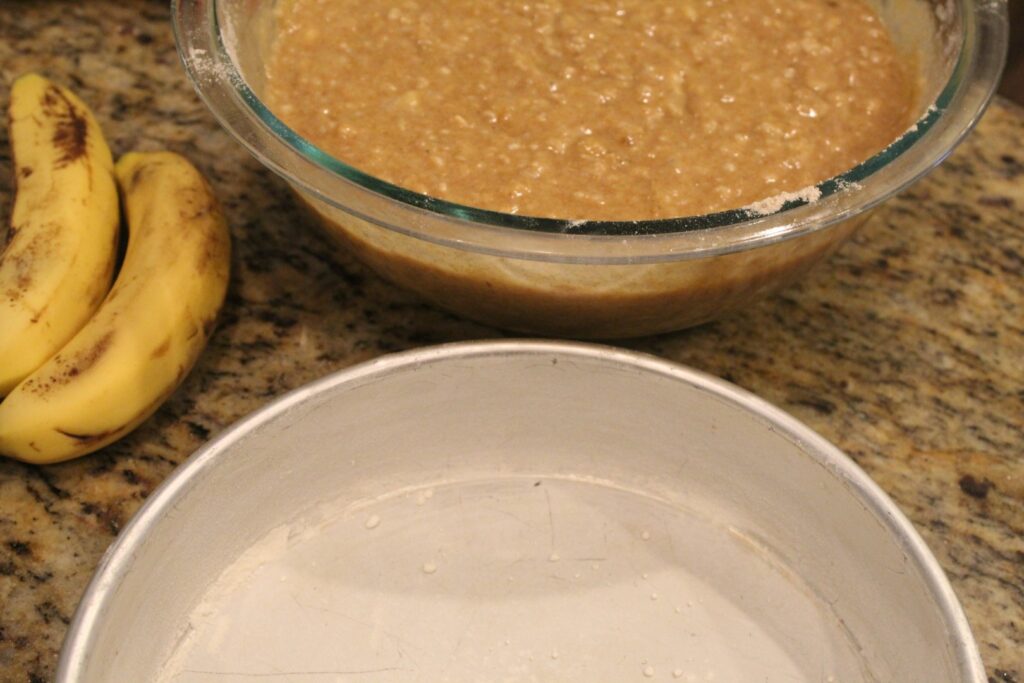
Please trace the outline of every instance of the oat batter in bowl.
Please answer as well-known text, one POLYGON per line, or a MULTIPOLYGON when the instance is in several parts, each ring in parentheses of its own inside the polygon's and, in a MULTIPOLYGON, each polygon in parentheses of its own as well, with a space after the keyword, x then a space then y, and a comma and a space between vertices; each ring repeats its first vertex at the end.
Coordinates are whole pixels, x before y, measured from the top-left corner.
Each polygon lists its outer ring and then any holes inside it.
POLYGON ((782 192, 797 190, 845 171, 887 146, 909 123, 914 89, 910 71, 879 19, 864 0, 428 0, 287 0, 276 7, 278 33, 267 69, 266 101, 285 123, 335 157, 367 173, 416 192, 474 207, 522 215, 595 220, 641 220, 702 214, 740 207, 782 192))
POLYGON ((1005 0, 472 0, 171 0, 178 50, 198 92, 226 129, 287 183, 328 232, 377 273, 436 305, 481 322, 534 335, 611 339, 673 331, 719 317, 791 283, 835 249, 884 201, 935 168, 974 125, 998 82, 1008 36, 1005 0))

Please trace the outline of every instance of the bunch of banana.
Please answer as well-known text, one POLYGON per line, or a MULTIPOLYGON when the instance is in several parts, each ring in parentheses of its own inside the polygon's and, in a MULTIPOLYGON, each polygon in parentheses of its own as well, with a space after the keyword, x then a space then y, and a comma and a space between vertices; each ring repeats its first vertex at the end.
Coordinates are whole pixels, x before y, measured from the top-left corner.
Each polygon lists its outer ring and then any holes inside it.
POLYGON ((199 172, 182 157, 168 152, 126 154, 112 167, 110 153, 90 112, 69 92, 34 74, 18 79, 11 91, 11 138, 18 178, 10 241, 0 258, 0 395, 8 393, 0 404, 0 454, 35 463, 57 462, 89 453, 123 436, 149 417, 183 380, 205 346, 225 296, 229 273, 230 242, 227 227, 211 190, 199 172), (118 225, 117 187, 121 192, 129 236, 122 266, 111 288, 110 281, 116 254, 118 225))

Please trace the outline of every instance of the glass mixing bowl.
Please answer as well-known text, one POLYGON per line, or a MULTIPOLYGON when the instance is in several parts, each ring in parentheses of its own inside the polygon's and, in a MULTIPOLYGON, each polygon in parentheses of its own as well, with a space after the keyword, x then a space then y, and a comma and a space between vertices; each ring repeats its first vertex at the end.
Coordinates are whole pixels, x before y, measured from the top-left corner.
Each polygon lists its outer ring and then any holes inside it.
POLYGON ((833 250, 865 220, 873 208, 938 165, 979 119, 998 81, 1007 48, 1006 0, 877 0, 874 5, 898 45, 919 71, 920 89, 916 122, 888 148, 843 174, 820 183, 811 195, 784 202, 767 215, 742 209, 697 216, 637 222, 575 221, 521 216, 477 209, 419 194, 372 177, 325 153, 279 120, 262 102, 265 62, 275 36, 273 0, 171 0, 178 51, 199 94, 225 128, 238 138, 262 163, 285 179, 324 227, 376 272, 442 307, 479 321, 522 332, 573 337, 618 338, 667 332, 707 321, 791 283, 833 250))

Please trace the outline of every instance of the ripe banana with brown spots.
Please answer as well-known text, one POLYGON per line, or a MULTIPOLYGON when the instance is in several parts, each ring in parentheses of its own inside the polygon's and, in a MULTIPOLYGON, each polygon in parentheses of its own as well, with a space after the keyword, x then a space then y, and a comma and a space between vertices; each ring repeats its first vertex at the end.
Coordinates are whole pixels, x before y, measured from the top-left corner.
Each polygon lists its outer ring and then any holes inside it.
POLYGON ((120 438, 150 416, 180 384, 205 346, 225 296, 229 276, 230 242, 227 226, 211 190, 199 172, 186 159, 168 152, 130 153, 119 160, 114 170, 124 198, 129 234, 124 261, 115 283, 93 318, 57 354, 33 373, 0 403, 0 453, 29 462, 50 463, 84 455, 120 438))
POLYGON ((88 108, 71 92, 38 75, 28 74, 16 80, 10 91, 9 127, 17 189, 5 248, 0 256, 0 396, 4 395, 56 353, 92 316, 109 290, 117 252, 119 209, 111 154, 98 125, 88 108))

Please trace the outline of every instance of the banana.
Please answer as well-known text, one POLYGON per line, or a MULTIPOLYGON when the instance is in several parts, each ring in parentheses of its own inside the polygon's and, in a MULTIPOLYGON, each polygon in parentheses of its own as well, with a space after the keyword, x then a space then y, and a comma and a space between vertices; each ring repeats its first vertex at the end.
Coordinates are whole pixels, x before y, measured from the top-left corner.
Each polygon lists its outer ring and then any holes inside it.
POLYGON ((14 389, 0 405, 0 453, 29 462, 49 464, 89 453, 123 436, 156 411, 189 372, 205 345, 225 296, 229 277, 230 245, 229 232, 214 196, 200 173, 183 158, 170 152, 130 153, 119 160, 114 170, 123 195, 129 235, 124 261, 113 287, 93 318, 54 356, 14 389))
POLYGON ((16 80, 10 92, 9 120, 15 172, 16 192, 6 247, 0 255, 0 397, 6 394, 53 355, 84 325, 101 303, 110 286, 117 252, 119 209, 111 153, 91 112, 74 94, 40 76, 31 73, 16 80))

